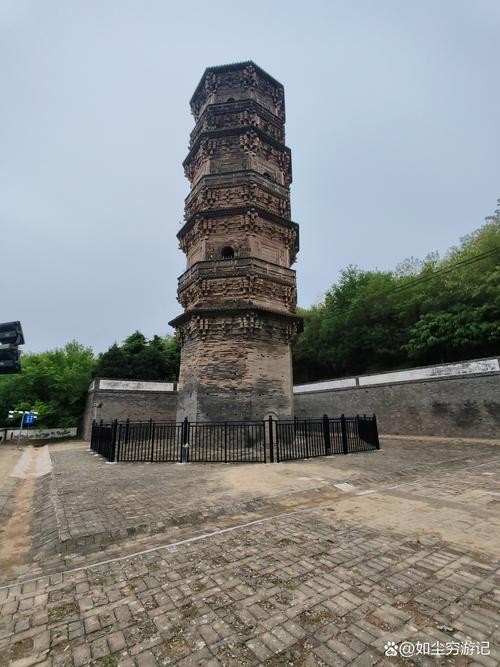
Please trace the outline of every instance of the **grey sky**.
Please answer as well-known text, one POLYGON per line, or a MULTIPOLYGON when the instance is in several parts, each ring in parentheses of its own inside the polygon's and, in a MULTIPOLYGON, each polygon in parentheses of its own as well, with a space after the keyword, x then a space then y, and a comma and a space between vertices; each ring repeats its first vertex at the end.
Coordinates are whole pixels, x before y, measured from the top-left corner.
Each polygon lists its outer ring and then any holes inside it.
POLYGON ((100 352, 138 328, 148 335, 170 331, 166 322, 182 310, 175 297, 177 277, 185 265, 176 240, 188 187, 181 165, 193 123, 187 103, 206 66, 252 59, 286 86, 287 140, 293 155, 292 216, 301 226, 301 250, 297 268, 300 306, 316 302, 347 264, 391 269, 404 258, 444 250, 481 224, 500 194, 500 85, 500 2, 493 0, 261 1, 168 2, 164 0, 0 0, 0 222, 2 230, 0 320, 21 319, 29 350, 43 350, 76 339, 100 352))

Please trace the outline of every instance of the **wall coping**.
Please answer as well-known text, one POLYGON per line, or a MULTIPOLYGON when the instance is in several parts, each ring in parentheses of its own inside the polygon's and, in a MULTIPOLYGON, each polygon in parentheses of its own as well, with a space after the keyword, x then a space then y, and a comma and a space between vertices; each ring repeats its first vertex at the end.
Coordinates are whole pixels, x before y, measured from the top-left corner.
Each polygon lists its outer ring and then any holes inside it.
MULTIPOLYGON (((21 435, 23 439, 45 439, 66 438, 75 437, 77 434, 77 427, 70 427, 66 428, 33 429, 23 428, 21 435)), ((18 437, 19 436, 19 428, 6 427, 4 428, 0 428, 0 436, 4 436, 5 444, 18 437)))
MULTIPOLYGON (((366 387, 387 384, 405 383, 426 380, 433 380, 448 379, 474 375, 488 375, 500 373, 500 365, 498 357, 471 360, 391 371, 382 373, 327 380, 293 386, 293 394, 299 394, 359 387, 366 387)), ((101 378, 96 378, 90 385, 88 391, 108 391, 165 392, 176 392, 177 384, 173 383, 127 380, 117 380, 101 378)))
POLYGON ((176 383, 155 382, 149 381, 123 380, 117 380, 101 378, 96 378, 90 385, 88 391, 130 391, 153 392, 174 392, 176 389, 176 383))
POLYGON ((378 385, 411 382, 426 380, 447 379, 473 375, 482 375, 500 372, 499 358, 492 358, 472 360, 422 367, 392 371, 383 373, 328 380, 294 386, 293 390, 294 394, 298 394, 356 387, 365 387, 378 385))

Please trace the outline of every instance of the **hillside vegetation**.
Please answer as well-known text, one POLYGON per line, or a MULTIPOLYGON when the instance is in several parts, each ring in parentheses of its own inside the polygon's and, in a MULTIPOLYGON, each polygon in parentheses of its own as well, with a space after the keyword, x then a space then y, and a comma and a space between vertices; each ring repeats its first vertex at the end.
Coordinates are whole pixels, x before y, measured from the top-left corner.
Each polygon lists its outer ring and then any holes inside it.
POLYGON ((441 259, 434 253, 422 261, 411 259, 404 262, 393 271, 367 271, 351 266, 342 271, 340 280, 328 290, 323 301, 309 309, 299 310, 304 319, 304 329, 294 348, 294 382, 306 382, 321 379, 500 354, 500 199, 497 210, 480 229, 465 237, 441 259))

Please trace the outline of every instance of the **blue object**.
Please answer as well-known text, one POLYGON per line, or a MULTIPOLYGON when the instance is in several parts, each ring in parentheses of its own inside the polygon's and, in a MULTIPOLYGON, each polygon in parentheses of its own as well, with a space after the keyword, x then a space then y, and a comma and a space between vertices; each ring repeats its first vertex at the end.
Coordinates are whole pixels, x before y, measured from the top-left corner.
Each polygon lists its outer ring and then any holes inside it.
POLYGON ((37 418, 37 416, 31 413, 27 413, 24 415, 23 424, 26 425, 31 425, 35 423, 37 418))

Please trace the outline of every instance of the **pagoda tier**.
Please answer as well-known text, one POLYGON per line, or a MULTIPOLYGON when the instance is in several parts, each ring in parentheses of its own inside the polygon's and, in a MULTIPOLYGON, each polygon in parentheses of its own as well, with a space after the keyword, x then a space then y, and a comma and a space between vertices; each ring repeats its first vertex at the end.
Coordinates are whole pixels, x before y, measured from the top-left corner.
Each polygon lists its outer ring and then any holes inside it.
POLYGON ((292 181, 290 150, 282 144, 269 137, 258 129, 237 128, 224 131, 224 133, 202 133, 190 152, 183 164, 186 176, 190 181, 193 187, 202 176, 229 174, 239 170, 246 171, 251 170, 282 186, 288 187, 292 181))
MULTIPOLYGON (((266 177, 252 171, 242 171, 229 174, 204 176, 195 185, 186 199, 185 206, 185 218, 188 223, 195 214, 238 209, 257 208, 285 221, 290 221, 290 203, 288 189, 278 185, 266 177)), ((182 228, 177 236, 182 235, 182 228)))
POLYGON ((215 104, 210 106, 196 124, 190 136, 190 150, 195 146, 202 134, 211 138, 222 136, 229 130, 242 129, 257 129, 270 139, 281 143, 285 141, 284 125, 281 119, 277 117, 256 101, 247 99, 235 102, 215 104))

